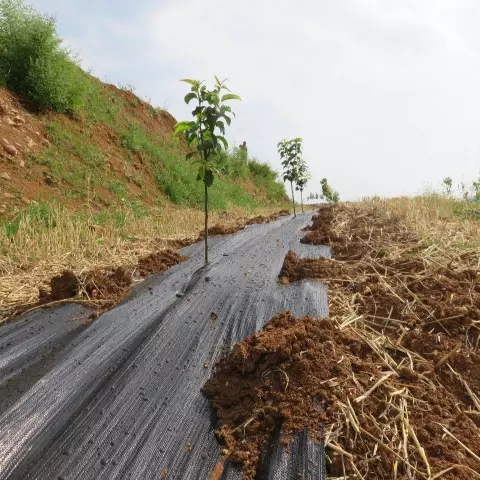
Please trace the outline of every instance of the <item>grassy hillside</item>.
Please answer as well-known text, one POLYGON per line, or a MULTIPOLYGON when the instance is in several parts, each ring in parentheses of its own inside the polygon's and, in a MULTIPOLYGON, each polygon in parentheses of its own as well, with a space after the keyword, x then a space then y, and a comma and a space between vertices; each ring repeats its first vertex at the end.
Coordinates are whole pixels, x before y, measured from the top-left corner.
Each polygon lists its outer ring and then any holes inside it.
MULTIPOLYGON (((173 137, 174 118, 167 112, 155 108, 139 99, 132 92, 101 83, 90 77, 91 92, 82 109, 69 116, 52 112, 35 114, 25 109, 20 99, 5 89, 0 89, 0 110, 2 117, 0 131, 5 151, 1 162, 2 184, 9 201, 0 202, 0 214, 12 219, 25 201, 60 203, 80 212, 87 206, 98 212, 114 209, 121 205, 128 207, 136 214, 147 215, 152 209, 165 206, 170 202, 180 206, 197 207, 201 206, 202 189, 196 178, 195 166, 185 160, 185 147, 180 139, 173 137)), ((253 159, 244 158, 236 150, 217 158, 223 174, 211 190, 212 209, 227 209, 231 206, 253 209, 266 204, 280 204, 286 201, 284 187, 277 181, 275 171, 253 159)))

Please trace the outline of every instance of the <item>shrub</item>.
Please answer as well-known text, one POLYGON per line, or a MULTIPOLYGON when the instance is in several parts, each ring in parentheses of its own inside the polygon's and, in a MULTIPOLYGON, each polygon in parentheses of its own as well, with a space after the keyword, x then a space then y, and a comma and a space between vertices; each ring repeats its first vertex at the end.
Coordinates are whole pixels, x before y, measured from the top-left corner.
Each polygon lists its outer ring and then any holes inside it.
POLYGON ((248 160, 248 167, 250 171, 254 176, 258 176, 274 180, 277 178, 278 174, 266 163, 261 163, 254 158, 248 160))
POLYGON ((40 108, 51 108, 62 113, 74 113, 82 106, 89 83, 87 76, 80 69, 73 60, 67 50, 61 47, 61 41, 56 32, 55 20, 51 17, 39 13, 24 4, 22 0, 0 0, 0 81, 14 92, 23 95, 40 108))

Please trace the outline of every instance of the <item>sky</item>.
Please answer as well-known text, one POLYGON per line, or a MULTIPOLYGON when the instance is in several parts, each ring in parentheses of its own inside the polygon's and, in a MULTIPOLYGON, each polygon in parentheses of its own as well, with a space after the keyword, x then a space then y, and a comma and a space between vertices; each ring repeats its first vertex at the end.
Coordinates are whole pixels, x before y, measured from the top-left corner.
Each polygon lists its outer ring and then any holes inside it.
POLYGON ((305 192, 320 192, 320 179, 325 177, 345 201, 373 195, 388 196, 414 195, 431 188, 438 189, 443 178, 451 175, 455 184, 476 180, 480 170, 480 1, 469 0, 221 0, 27 0, 36 10, 56 16, 59 33, 66 45, 79 55, 82 66, 104 81, 133 87, 136 94, 169 111, 178 121, 189 119, 192 109, 182 102, 189 86, 178 81, 182 78, 202 79, 213 85, 213 74, 226 79, 230 89, 242 97, 242 102, 231 102, 236 116, 227 135, 230 144, 247 143, 249 154, 281 170, 276 144, 283 138, 303 137, 304 155, 313 174, 305 192))

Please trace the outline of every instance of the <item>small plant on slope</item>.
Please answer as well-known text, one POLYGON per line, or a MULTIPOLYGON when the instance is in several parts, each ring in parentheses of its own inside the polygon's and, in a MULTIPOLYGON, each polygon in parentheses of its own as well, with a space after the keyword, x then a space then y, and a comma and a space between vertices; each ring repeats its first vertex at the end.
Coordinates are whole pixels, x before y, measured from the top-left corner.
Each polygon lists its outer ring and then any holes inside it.
POLYGON ((451 177, 445 177, 442 182, 442 186, 445 192, 445 195, 450 196, 452 193, 452 189, 453 181, 451 177))
POLYGON ((330 203, 334 204, 338 203, 340 199, 339 197, 339 193, 331 188, 328 184, 327 178, 323 178, 320 183, 321 183, 322 189, 322 194, 320 198, 325 200, 330 203))
POLYGON ((474 200, 478 202, 480 201, 480 177, 476 180, 478 181, 473 181, 472 185, 474 193, 474 200))
POLYGON ((298 166, 302 152, 302 139, 297 137, 293 139, 280 141, 277 146, 279 154, 282 160, 283 174, 283 181, 290 181, 291 188, 293 209, 294 211, 294 216, 296 216, 293 182, 297 183, 298 177, 298 166))
POLYGON ((230 115, 234 115, 230 107, 224 103, 229 100, 240 100, 240 96, 230 93, 222 94, 224 90, 229 91, 224 82, 215 77, 215 85, 211 91, 201 81, 188 79, 180 80, 191 85, 191 91, 185 97, 185 103, 189 104, 194 99, 198 105, 192 112, 194 120, 179 122, 175 128, 175 135, 184 134, 188 145, 196 148, 185 156, 187 160, 197 157, 193 162, 199 166, 196 180, 204 182, 205 244, 204 262, 208 265, 208 188, 212 186, 214 181, 214 174, 218 173, 213 162, 214 155, 223 149, 227 150, 228 144, 225 138, 225 123, 229 126, 231 122, 230 115))
POLYGON ((302 213, 304 212, 303 205, 303 192, 308 182, 311 178, 307 163, 304 159, 300 159, 298 163, 298 174, 296 182, 296 191, 300 191, 301 199, 301 205, 302 213))

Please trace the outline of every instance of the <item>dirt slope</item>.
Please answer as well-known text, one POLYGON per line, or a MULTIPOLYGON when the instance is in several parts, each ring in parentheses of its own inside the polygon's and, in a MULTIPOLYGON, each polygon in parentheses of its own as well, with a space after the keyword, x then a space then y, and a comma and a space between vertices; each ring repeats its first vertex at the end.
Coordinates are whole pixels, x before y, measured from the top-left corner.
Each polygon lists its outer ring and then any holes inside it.
MULTIPOLYGON (((164 204, 172 196, 177 204, 182 202, 181 194, 168 192, 170 186, 162 176, 162 171, 167 171, 170 184, 182 183, 176 172, 171 172, 171 166, 183 161, 186 149, 183 140, 174 138, 173 133, 176 120, 169 112, 154 107, 135 96, 132 91, 119 89, 113 85, 106 85, 92 78, 95 94, 89 100, 89 104, 74 118, 54 113, 41 113, 4 88, 0 88, 0 217, 12 218, 18 210, 31 203, 55 200, 76 210, 92 209, 97 211, 118 205, 141 203, 142 207, 158 206, 159 197, 164 204)), ((267 199, 267 193, 250 179, 235 180, 227 174, 224 181, 236 183, 252 197, 260 202, 267 199)))

